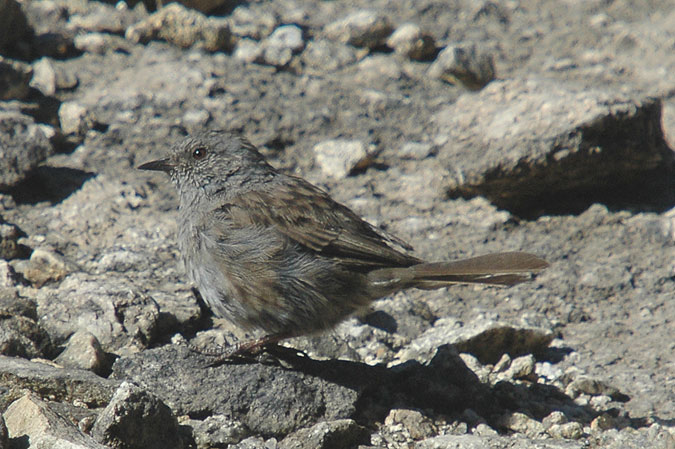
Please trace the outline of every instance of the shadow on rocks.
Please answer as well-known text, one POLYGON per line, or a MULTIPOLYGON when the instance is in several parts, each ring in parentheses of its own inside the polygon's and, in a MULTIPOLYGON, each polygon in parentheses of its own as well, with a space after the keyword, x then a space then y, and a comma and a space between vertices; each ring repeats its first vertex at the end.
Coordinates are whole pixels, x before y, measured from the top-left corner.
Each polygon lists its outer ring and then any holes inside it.
POLYGON ((18 184, 12 187, 9 191, 17 204, 35 204, 46 201, 55 204, 61 202, 74 192, 80 189, 84 182, 93 177, 95 173, 85 171, 66 167, 56 167, 42 166, 37 168, 25 179, 18 184))
POLYGON ((290 348, 273 346, 254 358, 234 358, 217 365, 210 364, 214 359, 193 352, 183 346, 171 345, 119 359, 113 367, 113 378, 135 382, 150 390, 168 404, 178 415, 187 415, 194 419, 203 419, 212 415, 222 415, 242 423, 255 434, 278 437, 325 420, 350 418, 367 427, 376 428, 393 408, 418 409, 448 416, 461 416, 464 410, 471 409, 495 428, 500 428, 499 418, 515 410, 540 420, 554 411, 561 411, 587 424, 599 414, 589 407, 579 405, 557 388, 535 384, 519 385, 503 382, 495 385, 483 384, 464 363, 455 349, 449 345, 440 346, 428 364, 411 361, 392 367, 340 360, 314 360, 290 348))
POLYGON ((308 358, 291 349, 278 346, 267 350, 285 365, 293 369, 360 392, 354 417, 362 425, 373 426, 382 421, 392 409, 408 409, 433 410, 436 414, 457 415, 468 409, 474 410, 494 428, 499 428, 499 418, 507 412, 520 411, 540 421, 554 411, 564 411, 567 416, 588 425, 599 413, 589 407, 577 405, 571 398, 554 386, 533 383, 528 385, 499 382, 493 386, 481 383, 476 374, 466 366, 452 344, 439 347, 435 355, 427 365, 413 360, 393 367, 338 360, 319 361, 308 358))

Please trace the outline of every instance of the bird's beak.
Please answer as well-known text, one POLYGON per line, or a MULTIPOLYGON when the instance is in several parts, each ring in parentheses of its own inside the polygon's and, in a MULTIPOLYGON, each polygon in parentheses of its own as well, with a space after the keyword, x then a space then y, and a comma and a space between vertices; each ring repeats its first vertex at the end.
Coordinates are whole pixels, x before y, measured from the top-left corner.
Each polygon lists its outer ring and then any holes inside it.
POLYGON ((174 164, 168 159, 161 159, 145 163, 137 167, 138 169, 145 170, 159 171, 168 172, 174 168, 174 164))

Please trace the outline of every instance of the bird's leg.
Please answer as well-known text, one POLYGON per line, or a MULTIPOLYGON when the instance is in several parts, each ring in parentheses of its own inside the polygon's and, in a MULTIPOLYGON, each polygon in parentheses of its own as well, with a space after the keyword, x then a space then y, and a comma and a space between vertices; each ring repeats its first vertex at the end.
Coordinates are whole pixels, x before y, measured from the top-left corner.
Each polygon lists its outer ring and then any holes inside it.
POLYGON ((213 348, 202 349, 192 344, 189 345, 189 349, 194 352, 211 357, 216 357, 215 365, 225 360, 235 356, 254 355, 259 353, 266 346, 277 343, 282 340, 291 337, 287 334, 271 334, 259 338, 237 342, 228 346, 220 346, 213 348))

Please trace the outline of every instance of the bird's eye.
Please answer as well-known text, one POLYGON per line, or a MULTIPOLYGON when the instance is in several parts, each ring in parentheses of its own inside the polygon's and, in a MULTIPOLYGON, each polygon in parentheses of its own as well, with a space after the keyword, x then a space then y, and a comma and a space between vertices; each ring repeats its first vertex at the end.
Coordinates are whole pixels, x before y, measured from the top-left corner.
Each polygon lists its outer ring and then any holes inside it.
POLYGON ((193 149, 192 155, 193 159, 198 160, 199 160, 205 157, 207 152, 206 148, 200 147, 194 150, 193 149))

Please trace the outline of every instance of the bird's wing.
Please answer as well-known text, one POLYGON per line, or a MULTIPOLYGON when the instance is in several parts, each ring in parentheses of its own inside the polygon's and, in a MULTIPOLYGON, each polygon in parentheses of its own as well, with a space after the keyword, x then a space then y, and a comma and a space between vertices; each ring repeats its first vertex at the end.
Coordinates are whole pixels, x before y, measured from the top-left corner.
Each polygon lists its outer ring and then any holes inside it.
POLYGON ((385 235, 363 220, 346 207, 334 201, 325 192, 300 178, 288 176, 284 176, 284 181, 275 185, 272 189, 249 191, 237 196, 220 206, 220 213, 226 214, 234 227, 262 227, 273 228, 298 244, 328 257, 335 257, 345 263, 366 268, 408 266, 420 262, 420 260, 393 248, 390 244, 399 242, 385 235))

